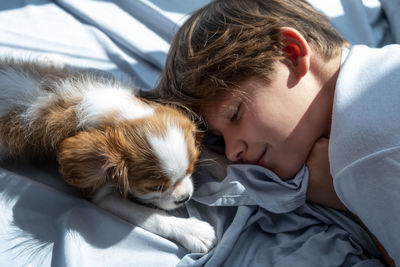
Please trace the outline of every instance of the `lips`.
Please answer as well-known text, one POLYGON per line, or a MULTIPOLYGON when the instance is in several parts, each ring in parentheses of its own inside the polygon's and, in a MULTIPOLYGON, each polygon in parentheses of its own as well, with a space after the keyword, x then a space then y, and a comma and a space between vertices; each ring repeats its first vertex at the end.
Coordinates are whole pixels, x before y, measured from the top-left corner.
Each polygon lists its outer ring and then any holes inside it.
POLYGON ((256 162, 256 165, 263 166, 264 161, 267 149, 265 149, 259 158, 256 162))

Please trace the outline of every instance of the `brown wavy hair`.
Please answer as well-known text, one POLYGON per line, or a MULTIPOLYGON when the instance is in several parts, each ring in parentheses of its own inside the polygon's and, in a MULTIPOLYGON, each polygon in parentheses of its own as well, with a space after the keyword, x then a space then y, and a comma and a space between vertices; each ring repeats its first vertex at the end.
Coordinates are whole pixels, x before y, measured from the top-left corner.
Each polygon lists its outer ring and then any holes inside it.
POLYGON ((237 84, 253 76, 260 76, 269 81, 274 71, 273 66, 276 61, 282 59, 283 49, 278 37, 281 27, 292 27, 301 33, 312 48, 324 58, 328 59, 338 54, 347 42, 331 25, 326 17, 317 11, 304 0, 215 0, 193 13, 179 29, 171 45, 165 68, 156 88, 152 93, 152 97, 161 99, 168 102, 176 102, 197 112, 205 105, 216 104, 228 94, 241 93, 237 88, 237 84))

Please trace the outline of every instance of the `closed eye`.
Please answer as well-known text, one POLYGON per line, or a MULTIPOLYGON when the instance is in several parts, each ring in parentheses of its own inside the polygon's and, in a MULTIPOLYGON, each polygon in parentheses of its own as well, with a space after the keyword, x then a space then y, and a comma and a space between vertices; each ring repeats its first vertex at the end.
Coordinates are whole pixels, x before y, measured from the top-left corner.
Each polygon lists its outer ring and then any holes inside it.
POLYGON ((230 120, 232 121, 236 121, 240 119, 240 113, 242 105, 242 103, 240 103, 237 107, 235 113, 232 115, 230 120))
POLYGON ((157 186, 148 187, 146 188, 148 191, 157 192, 164 192, 167 188, 167 187, 163 185, 159 185, 157 186))

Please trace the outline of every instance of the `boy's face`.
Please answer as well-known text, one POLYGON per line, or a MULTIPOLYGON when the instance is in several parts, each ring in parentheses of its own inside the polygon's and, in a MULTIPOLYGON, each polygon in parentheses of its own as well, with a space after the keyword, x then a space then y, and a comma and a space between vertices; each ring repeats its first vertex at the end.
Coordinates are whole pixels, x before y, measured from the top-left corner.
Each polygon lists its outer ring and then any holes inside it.
POLYGON ((317 95, 316 83, 307 76, 299 80, 285 63, 277 62, 271 84, 262 79, 255 77, 239 84, 241 89, 246 93, 248 101, 244 101, 236 96, 229 96, 216 107, 208 107, 203 110, 203 115, 210 131, 217 135, 222 135, 224 139, 226 156, 230 161, 239 163, 256 164, 268 168, 276 173, 283 180, 292 178, 305 162, 313 144, 324 132, 326 125, 321 118, 323 114, 309 112, 317 95))

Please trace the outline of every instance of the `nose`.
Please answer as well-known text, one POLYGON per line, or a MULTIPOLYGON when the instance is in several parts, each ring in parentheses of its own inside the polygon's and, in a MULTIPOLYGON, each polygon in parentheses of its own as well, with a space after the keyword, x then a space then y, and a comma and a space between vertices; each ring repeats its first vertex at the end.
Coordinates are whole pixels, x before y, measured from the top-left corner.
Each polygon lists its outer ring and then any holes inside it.
POLYGON ((176 201, 173 202, 177 205, 182 204, 189 200, 190 196, 188 193, 187 195, 180 196, 182 197, 178 200, 176 201))
POLYGON ((225 135, 224 137, 225 141, 225 153, 228 160, 234 162, 238 161, 243 158, 246 149, 246 145, 245 142, 236 136, 229 135, 225 135))

